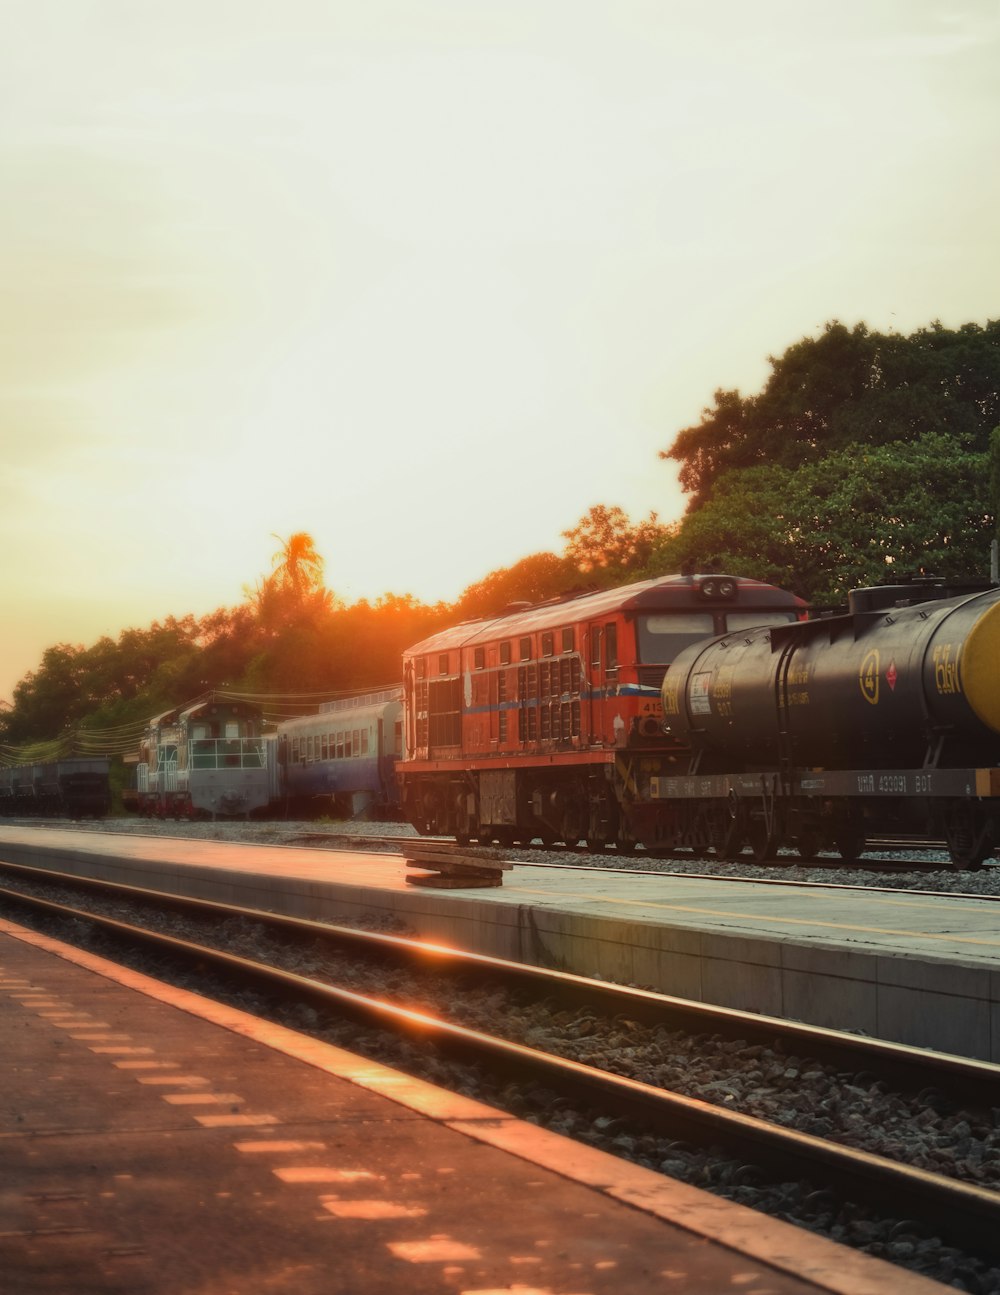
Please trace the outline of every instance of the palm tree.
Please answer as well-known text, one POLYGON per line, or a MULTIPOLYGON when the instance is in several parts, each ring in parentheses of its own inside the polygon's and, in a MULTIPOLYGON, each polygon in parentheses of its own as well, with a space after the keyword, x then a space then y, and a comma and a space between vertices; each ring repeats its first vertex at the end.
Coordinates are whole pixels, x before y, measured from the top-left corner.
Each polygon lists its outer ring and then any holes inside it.
POLYGON ((279 535, 271 533, 281 544, 281 549, 272 556, 273 569, 271 578, 281 588, 291 591, 300 599, 307 593, 319 591, 323 586, 324 559, 317 553, 312 536, 307 532, 296 532, 283 541, 279 535))

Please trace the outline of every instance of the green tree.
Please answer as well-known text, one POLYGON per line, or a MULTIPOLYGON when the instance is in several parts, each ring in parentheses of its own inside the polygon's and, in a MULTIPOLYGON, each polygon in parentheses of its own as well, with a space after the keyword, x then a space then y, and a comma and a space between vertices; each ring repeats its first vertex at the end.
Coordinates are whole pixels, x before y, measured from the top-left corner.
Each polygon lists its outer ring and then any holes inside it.
POLYGON ((574 584, 578 574, 567 560, 549 552, 541 552, 522 559, 510 567, 499 568, 465 589, 454 608, 453 614, 456 619, 483 619, 499 615, 507 607, 519 602, 537 603, 558 596, 574 584))
POLYGON ((689 508, 694 511, 711 498, 717 482, 734 470, 767 465, 794 468, 861 443, 875 445, 911 442, 929 432, 948 432, 960 447, 982 453, 987 449, 989 433, 1000 419, 1000 320, 983 325, 967 324, 954 331, 935 323, 908 336, 871 332, 863 323, 849 329, 838 322, 828 323, 820 337, 802 339, 778 358, 770 356, 771 374, 761 393, 744 397, 736 390, 717 390, 714 407, 704 409, 700 425, 682 430, 661 457, 678 461, 680 484, 691 496, 689 508))
POLYGON ((986 575, 993 513, 988 484, 987 455, 964 448, 953 436, 928 432, 912 442, 881 445, 854 445, 797 468, 756 466, 727 472, 716 481, 710 501, 686 515, 681 528, 657 549, 646 572, 651 575, 688 565, 701 569, 719 569, 772 581, 821 604, 841 603, 850 588, 883 580, 893 575, 923 571, 943 576, 986 575))
POLYGON ((674 529, 660 524, 654 511, 635 525, 619 506, 592 506, 576 526, 562 533, 567 542, 565 552, 566 559, 577 572, 590 576, 596 584, 610 585, 633 577, 647 565, 653 551, 667 539, 674 529))

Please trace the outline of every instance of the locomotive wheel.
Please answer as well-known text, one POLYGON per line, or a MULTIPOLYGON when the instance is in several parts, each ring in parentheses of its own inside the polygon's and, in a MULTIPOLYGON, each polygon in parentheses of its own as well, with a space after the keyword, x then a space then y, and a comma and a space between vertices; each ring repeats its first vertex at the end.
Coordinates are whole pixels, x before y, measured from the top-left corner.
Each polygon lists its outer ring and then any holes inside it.
POLYGON ((455 830, 454 834, 457 843, 463 847, 469 844, 471 837, 471 827, 465 803, 465 797, 460 794, 454 797, 455 830))

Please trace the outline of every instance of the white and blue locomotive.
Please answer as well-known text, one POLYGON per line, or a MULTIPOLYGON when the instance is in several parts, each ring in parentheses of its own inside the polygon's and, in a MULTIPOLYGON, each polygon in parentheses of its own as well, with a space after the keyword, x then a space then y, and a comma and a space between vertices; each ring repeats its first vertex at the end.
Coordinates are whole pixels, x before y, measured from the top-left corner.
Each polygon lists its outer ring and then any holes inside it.
POLYGON ((136 801, 139 814, 148 817, 189 818, 199 816, 247 817, 269 805, 269 783, 261 709, 257 705, 217 695, 164 713, 151 720, 140 744, 136 770, 136 801))

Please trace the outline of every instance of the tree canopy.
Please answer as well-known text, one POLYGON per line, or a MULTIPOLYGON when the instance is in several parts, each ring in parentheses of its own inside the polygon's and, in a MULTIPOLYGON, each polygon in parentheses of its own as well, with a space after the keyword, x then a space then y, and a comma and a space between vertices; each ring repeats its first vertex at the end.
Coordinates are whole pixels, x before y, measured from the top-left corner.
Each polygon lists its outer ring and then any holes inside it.
POLYGON ((954 331, 936 323, 909 336, 873 332, 861 323, 850 329, 837 322, 828 323, 819 338, 801 340, 778 358, 770 357, 771 374, 759 395, 741 396, 738 390, 716 390, 713 407, 704 409, 700 424, 681 431, 661 457, 680 462, 679 481, 690 496, 689 513, 710 501, 717 483, 729 472, 764 466, 791 470, 858 445, 887 445, 914 441, 930 431, 948 434, 959 449, 985 453, 992 428, 1000 421, 1000 320, 981 326, 969 323, 954 331))
POLYGON ((796 468, 755 466, 722 475, 710 500, 685 518, 683 526, 655 552, 650 573, 684 568, 718 569, 768 580, 824 605, 842 602, 850 589, 905 573, 928 572, 943 576, 988 575, 992 516, 984 454, 961 448, 944 433, 927 433, 908 444, 856 444, 796 468))

